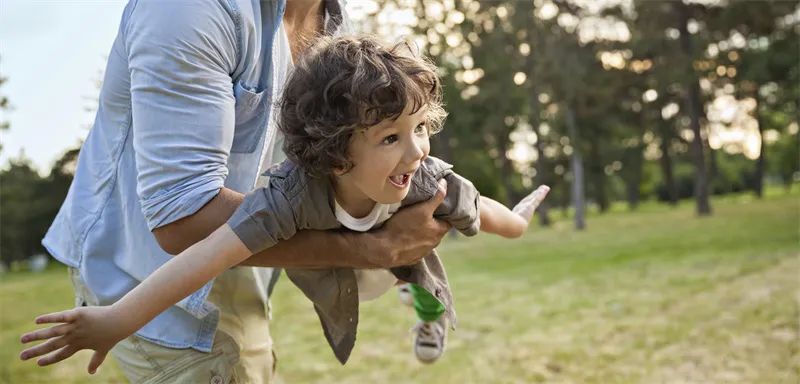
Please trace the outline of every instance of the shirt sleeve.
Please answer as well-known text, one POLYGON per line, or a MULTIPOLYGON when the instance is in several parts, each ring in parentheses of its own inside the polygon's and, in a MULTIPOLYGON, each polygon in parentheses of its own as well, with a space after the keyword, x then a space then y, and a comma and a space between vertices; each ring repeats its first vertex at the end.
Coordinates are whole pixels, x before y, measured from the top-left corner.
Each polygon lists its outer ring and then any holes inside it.
POLYGON ((443 178, 447 181, 447 193, 442 203, 434 212, 434 216, 450 223, 459 231, 466 236, 474 236, 479 232, 480 228, 479 201, 480 196, 478 191, 470 181, 453 172, 448 170, 444 174, 443 178))
POLYGON ((271 182, 265 187, 259 188, 247 194, 243 202, 227 222, 233 231, 252 253, 258 253, 274 245, 279 241, 288 239, 296 234, 298 226, 296 222, 294 211, 283 190, 271 182))
POLYGON ((227 162, 233 138, 235 102, 231 76, 237 61, 237 31, 230 15, 218 1, 158 0, 140 0, 134 5, 124 31, 125 45, 130 74, 132 130, 137 172, 137 189, 143 213, 150 230, 193 214, 218 194, 228 173, 227 162))

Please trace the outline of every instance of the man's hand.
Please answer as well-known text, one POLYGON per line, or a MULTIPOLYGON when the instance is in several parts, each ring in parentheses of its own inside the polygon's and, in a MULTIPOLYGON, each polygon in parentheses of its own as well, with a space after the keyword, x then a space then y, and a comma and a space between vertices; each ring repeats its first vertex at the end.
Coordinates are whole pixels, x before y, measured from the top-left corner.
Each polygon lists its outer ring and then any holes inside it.
POLYGON ((440 242, 451 226, 446 222, 433 218, 433 213, 442 202, 446 194, 446 181, 442 179, 439 183, 439 189, 434 197, 429 200, 401 209, 390 218, 381 229, 375 231, 375 235, 380 239, 379 248, 370 252, 371 261, 378 267, 387 268, 412 264, 429 254, 440 242))
POLYGON ((48 340, 43 343, 28 348, 21 353, 20 358, 24 360, 51 353, 38 360, 38 365, 44 366, 56 363, 68 358, 78 351, 84 349, 91 349, 95 351, 88 366, 88 373, 94 374, 105 358, 109 350, 117 343, 132 333, 127 331, 123 325, 121 319, 116 319, 116 313, 108 306, 82 307, 41 316, 36 319, 36 324, 55 323, 60 323, 51 327, 27 333, 21 337, 21 343, 27 343, 38 340, 48 340))

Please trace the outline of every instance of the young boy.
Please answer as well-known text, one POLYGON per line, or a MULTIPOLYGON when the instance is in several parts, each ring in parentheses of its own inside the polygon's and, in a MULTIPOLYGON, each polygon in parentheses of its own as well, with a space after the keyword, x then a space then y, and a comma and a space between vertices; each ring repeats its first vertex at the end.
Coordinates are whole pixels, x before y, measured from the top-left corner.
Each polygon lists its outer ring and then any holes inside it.
MULTIPOLYGON (((434 65, 417 55, 406 43, 386 48, 370 37, 358 38, 324 38, 297 63, 281 99, 280 131, 285 135, 284 149, 289 159, 269 170, 269 185, 251 192, 227 223, 201 241, 174 257, 113 305, 101 307, 83 307, 37 317, 36 323, 61 323, 22 336, 22 343, 50 339, 21 353, 22 360, 56 351, 38 361, 42 366, 58 362, 85 348, 96 350, 87 369, 93 374, 116 343, 132 334, 163 311, 198 289, 210 289, 210 281, 227 269, 303 229, 334 229, 343 227, 362 232, 380 225, 402 206, 429 199, 446 181, 447 195, 435 214, 469 236, 480 230, 511 238, 520 236, 526 229, 535 209, 550 189, 541 186, 511 210, 492 200, 479 195, 470 182, 453 173, 448 164, 429 156, 429 135, 439 130, 446 115, 441 105, 441 88, 434 65)), ((314 304, 326 336, 338 359, 344 364, 354 344, 358 317, 358 302, 375 298, 400 281, 414 283, 421 310, 429 315, 420 323, 417 350, 430 350, 419 358, 424 361, 434 361, 444 348, 445 324, 456 320, 445 272, 435 251, 416 265, 388 270, 355 270, 342 268, 323 270, 286 269, 287 275, 314 304)))

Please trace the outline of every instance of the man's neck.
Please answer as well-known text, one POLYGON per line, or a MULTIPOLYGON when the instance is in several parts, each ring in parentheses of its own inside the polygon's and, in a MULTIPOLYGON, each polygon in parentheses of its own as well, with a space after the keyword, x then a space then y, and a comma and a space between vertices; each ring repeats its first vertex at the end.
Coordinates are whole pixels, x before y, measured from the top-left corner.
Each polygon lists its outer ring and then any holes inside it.
POLYGON ((322 13, 323 7, 323 0, 287 0, 286 6, 283 18, 284 23, 293 26, 299 26, 307 23, 309 18, 313 18, 314 20, 322 13))
POLYGON ((315 39, 315 37, 323 32, 324 12, 324 7, 323 0, 287 0, 286 7, 283 18, 283 23, 289 40, 293 61, 296 61, 298 57, 315 39))

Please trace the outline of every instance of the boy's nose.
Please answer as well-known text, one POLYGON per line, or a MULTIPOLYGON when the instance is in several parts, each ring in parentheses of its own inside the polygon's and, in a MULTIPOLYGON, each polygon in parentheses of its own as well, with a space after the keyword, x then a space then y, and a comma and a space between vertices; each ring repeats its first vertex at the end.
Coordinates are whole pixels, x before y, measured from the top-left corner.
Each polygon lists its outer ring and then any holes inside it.
POLYGON ((421 142, 421 140, 412 140, 406 151, 406 162, 409 163, 415 162, 423 158, 426 154, 425 147, 428 144, 425 142, 421 142))

